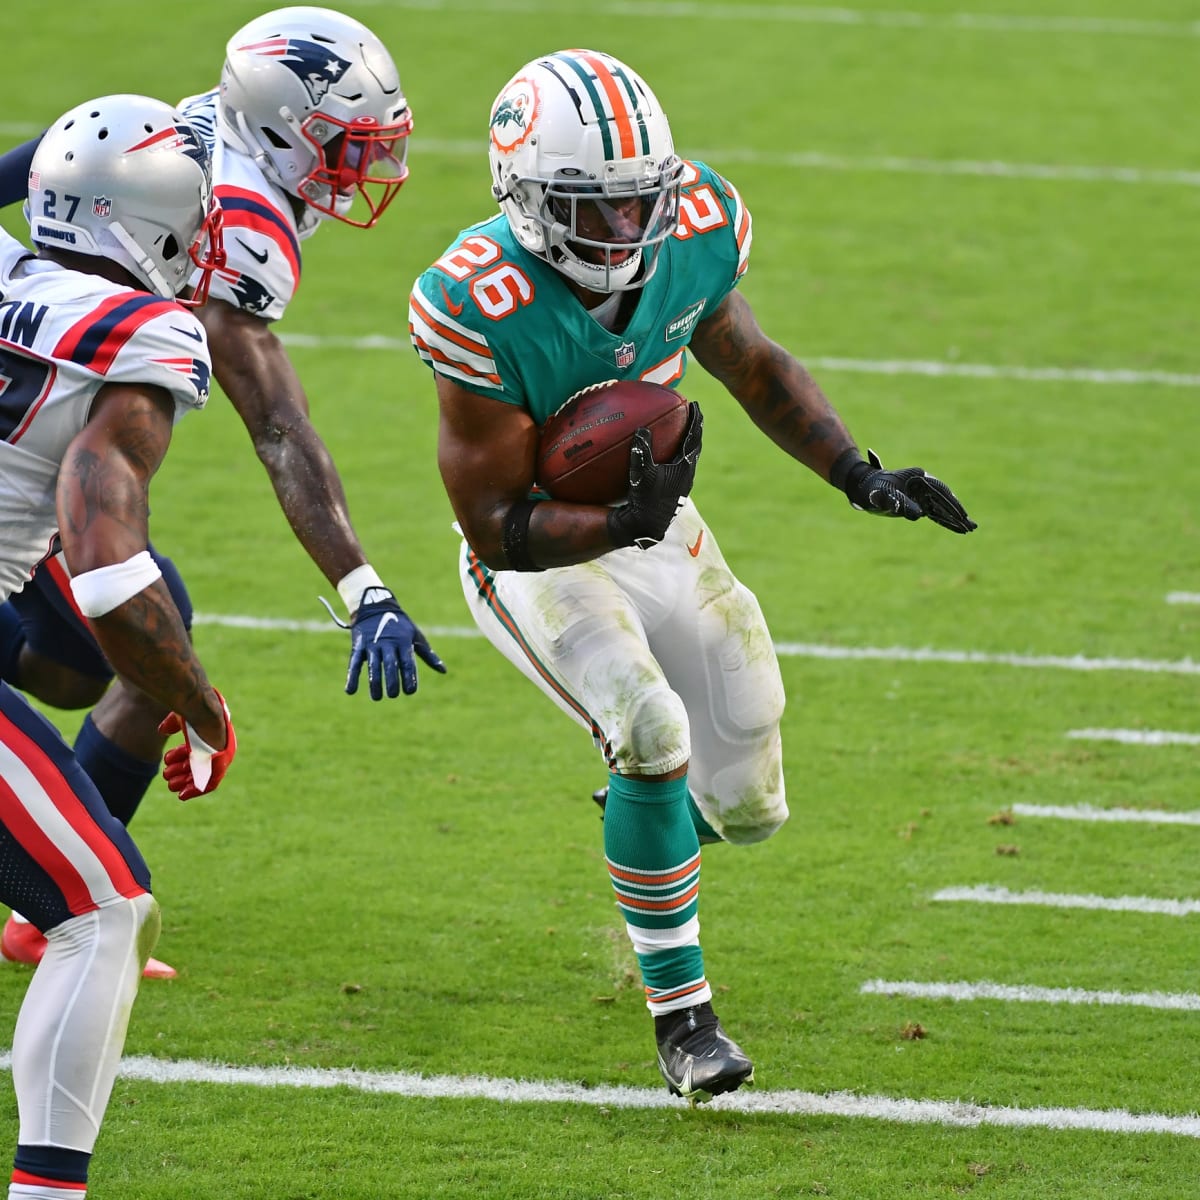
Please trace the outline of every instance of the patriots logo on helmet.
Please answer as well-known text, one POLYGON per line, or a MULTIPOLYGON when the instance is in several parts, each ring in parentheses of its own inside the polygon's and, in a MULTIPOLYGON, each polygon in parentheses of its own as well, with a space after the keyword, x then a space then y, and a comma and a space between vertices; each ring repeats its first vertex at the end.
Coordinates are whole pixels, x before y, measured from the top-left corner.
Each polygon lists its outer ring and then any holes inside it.
POLYGON ((240 51, 278 59, 296 75, 307 89, 314 107, 318 106, 334 83, 341 79, 352 64, 318 43, 293 38, 280 37, 239 47, 240 51))
POLYGON ((165 150, 181 150, 185 156, 194 160, 201 166, 207 175, 211 175, 211 157, 208 149, 195 129, 188 123, 182 122, 159 131, 128 149, 127 154, 143 150, 154 152, 165 150))

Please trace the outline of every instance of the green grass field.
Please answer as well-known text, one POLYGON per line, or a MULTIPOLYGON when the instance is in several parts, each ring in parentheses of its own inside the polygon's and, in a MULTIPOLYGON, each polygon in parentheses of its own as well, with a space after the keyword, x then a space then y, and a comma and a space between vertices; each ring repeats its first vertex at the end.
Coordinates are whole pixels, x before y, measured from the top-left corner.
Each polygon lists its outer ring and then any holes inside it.
MULTIPOLYGON (((219 794, 180 807, 158 783, 133 825, 165 913, 158 954, 181 970, 176 982, 144 984, 91 1176, 98 1200, 425 1200, 645 1200, 786 1197, 1178 1200, 1200 1196, 1196 798, 1198 604, 1200 565, 1196 455, 1200 365, 1194 264, 1200 218, 1200 27, 1185 0, 856 1, 853 9, 693 1, 592 5, 382 0, 347 6, 394 49, 415 115, 410 182, 375 232, 330 227, 306 245, 304 289, 282 323, 372 560, 450 666, 411 698, 377 704, 341 693, 347 637, 319 629, 324 582, 291 536, 237 417, 221 396, 184 424, 154 491, 153 537, 182 567, 200 615, 195 638, 238 723, 241 753, 219 794), (697 366, 684 383, 708 425, 696 496, 733 567, 760 598, 782 653, 790 824, 767 845, 706 850, 702 909, 706 963, 724 1023, 756 1060, 758 1087, 694 1111, 665 1095, 634 965, 608 886, 593 790, 605 777, 591 744, 471 630, 455 573, 456 540, 436 469, 433 382, 407 343, 408 287, 462 226, 491 213, 484 133, 491 98, 533 54, 580 44, 615 52, 646 76, 671 115, 678 148, 731 176, 755 217, 755 252, 743 289, 767 331, 808 362, 864 447, 946 477, 981 526, 971 538, 864 516, 773 448, 697 366), (1135 809, 1177 821, 1072 820, 1035 812, 1135 809), (1069 736, 1090 730, 1141 733, 1141 743, 1069 736), (954 983, 973 999, 938 998, 931 985, 954 983)), ((223 0, 146 20, 144 4, 62 1, 17 29, 0 135, 14 145, 76 101, 124 89, 177 98, 215 82, 226 37, 259 9, 223 0)), ((11 1023, 29 974, 0 968, 0 999, 11 1023)), ((16 1108, 6 1085, 1 1143, 16 1141, 16 1108)), ((81 717, 55 713, 69 738, 81 717)))

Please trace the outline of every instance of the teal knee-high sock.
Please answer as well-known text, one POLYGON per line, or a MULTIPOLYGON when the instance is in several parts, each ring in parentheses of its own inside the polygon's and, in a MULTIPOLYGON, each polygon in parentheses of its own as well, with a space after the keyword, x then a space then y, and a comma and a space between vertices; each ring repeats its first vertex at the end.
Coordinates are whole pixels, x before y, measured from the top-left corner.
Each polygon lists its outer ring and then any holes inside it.
POLYGON ((604 843, 611 881, 639 960, 649 1008, 655 1016, 706 1000, 711 994, 705 977, 699 940, 698 901, 700 866, 700 846, 690 809, 686 777, 670 781, 630 779, 612 774, 604 817, 604 843))

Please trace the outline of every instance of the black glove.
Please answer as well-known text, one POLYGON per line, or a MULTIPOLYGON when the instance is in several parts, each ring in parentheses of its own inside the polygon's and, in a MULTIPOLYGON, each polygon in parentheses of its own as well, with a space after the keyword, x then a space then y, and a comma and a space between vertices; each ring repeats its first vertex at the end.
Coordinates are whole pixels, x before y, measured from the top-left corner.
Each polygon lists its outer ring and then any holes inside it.
POLYGON ((690 401, 688 420, 680 449, 675 457, 662 464, 653 460, 650 430, 640 427, 634 434, 630 455, 628 496, 622 504, 611 509, 608 516, 608 532, 614 547, 636 546, 645 550, 662 540, 682 501, 691 491, 701 447, 703 416, 697 403, 690 401))
POLYGON ((848 450, 836 460, 831 470, 830 481, 846 493, 852 506, 859 510, 890 517, 902 517, 914 521, 924 517, 953 532, 965 534, 977 528, 949 487, 917 466, 893 471, 885 470, 874 450, 868 450, 868 462, 861 461, 856 450, 848 450))

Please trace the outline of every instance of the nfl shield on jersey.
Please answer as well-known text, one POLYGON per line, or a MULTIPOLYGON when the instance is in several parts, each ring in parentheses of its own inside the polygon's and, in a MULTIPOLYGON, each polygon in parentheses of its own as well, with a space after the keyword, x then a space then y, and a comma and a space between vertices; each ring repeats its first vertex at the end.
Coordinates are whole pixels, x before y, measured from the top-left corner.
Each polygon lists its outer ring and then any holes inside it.
POLYGON ((685 172, 678 229, 664 243, 655 273, 641 291, 628 326, 614 334, 594 319, 569 290, 560 272, 518 244, 502 214, 464 230, 450 247, 417 281, 410 298, 410 335, 415 349, 432 369, 468 389, 526 409, 539 425, 569 396, 587 386, 613 378, 645 380, 675 387, 686 371, 686 347, 698 321, 714 312, 747 269, 752 238, 750 215, 733 186, 702 163, 688 163, 685 172))
POLYGON ((210 388, 211 365, 204 331, 192 313, 172 302, 35 258, 19 243, 0 230, 0 600, 20 589, 48 550, 58 527, 54 492, 61 462, 68 445, 85 424, 98 389, 110 383, 149 384, 163 389, 174 399, 177 417, 206 403, 210 388))

